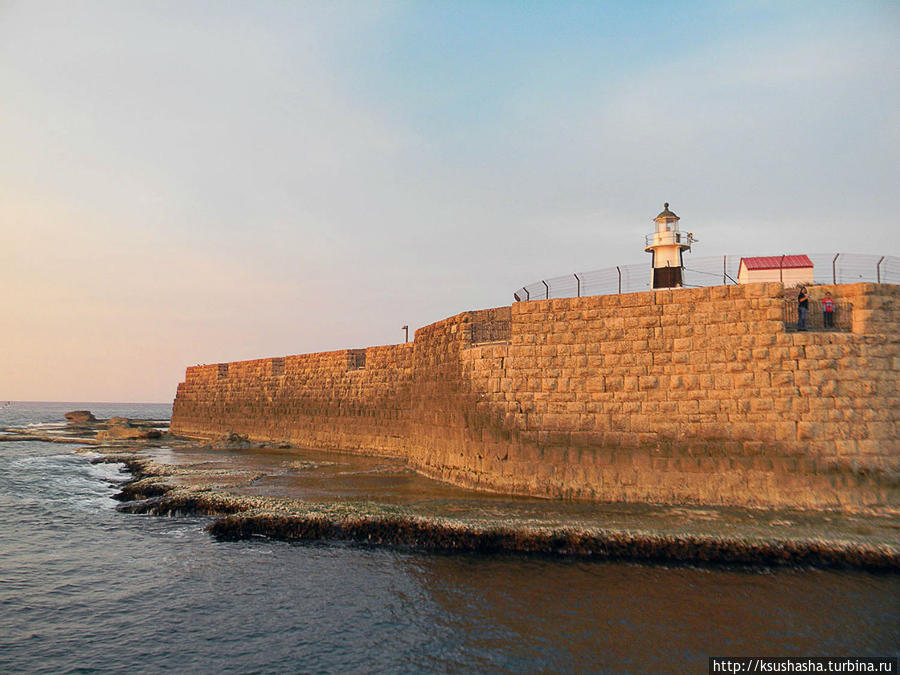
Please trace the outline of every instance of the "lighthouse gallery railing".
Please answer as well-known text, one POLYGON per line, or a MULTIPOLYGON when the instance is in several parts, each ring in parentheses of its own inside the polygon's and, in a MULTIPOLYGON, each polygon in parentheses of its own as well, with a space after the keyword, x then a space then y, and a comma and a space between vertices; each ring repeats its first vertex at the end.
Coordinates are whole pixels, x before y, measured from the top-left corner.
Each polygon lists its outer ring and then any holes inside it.
POLYGON ((694 240, 691 233, 676 231, 665 231, 661 232, 656 232, 645 235, 645 246, 650 246, 656 244, 684 244, 688 245, 692 244, 694 240))

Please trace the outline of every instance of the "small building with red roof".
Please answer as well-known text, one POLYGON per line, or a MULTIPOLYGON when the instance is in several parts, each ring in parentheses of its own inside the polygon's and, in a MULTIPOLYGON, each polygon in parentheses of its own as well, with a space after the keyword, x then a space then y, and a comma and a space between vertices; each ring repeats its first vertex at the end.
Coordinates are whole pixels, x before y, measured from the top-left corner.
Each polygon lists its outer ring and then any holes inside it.
POLYGON ((755 257, 741 257, 738 276, 738 282, 742 284, 760 282, 781 282, 787 287, 803 284, 813 284, 814 278, 814 264, 806 254, 798 255, 765 256, 755 257))

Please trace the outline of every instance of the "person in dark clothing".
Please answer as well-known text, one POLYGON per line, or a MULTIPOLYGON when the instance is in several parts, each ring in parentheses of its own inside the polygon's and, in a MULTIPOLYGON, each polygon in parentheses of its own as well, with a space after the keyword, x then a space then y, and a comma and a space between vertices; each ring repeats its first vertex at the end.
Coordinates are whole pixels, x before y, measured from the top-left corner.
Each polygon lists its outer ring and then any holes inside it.
POLYGON ((801 286, 798 295, 798 323, 797 327, 798 331, 805 331, 807 327, 808 303, 809 297, 805 286, 801 286))
POLYGON ((834 313, 835 305, 833 300, 832 300, 830 292, 826 292, 822 301, 823 315, 823 322, 824 328, 829 329, 834 328, 834 313))

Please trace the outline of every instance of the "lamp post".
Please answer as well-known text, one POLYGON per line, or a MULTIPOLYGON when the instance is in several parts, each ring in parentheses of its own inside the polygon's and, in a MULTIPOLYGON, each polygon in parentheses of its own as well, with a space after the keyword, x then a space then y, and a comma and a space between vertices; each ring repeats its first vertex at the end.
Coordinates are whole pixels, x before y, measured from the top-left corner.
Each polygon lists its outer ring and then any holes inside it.
POLYGON ((401 326, 405 333, 405 343, 408 343, 408 325, 401 326))

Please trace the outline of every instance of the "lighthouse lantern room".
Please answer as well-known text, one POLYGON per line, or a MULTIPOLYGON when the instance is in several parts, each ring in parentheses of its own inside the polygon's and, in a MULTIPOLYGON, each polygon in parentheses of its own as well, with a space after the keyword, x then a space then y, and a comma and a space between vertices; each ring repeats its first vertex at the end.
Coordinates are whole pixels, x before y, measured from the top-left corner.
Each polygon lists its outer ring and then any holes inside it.
POLYGON ((656 230, 645 237, 645 251, 652 253, 652 274, 651 285, 653 289, 682 287, 683 283, 683 251, 691 249, 691 245, 695 240, 692 232, 684 233, 680 232, 678 223, 679 217, 669 210, 669 204, 665 203, 663 211, 654 219, 656 230))

